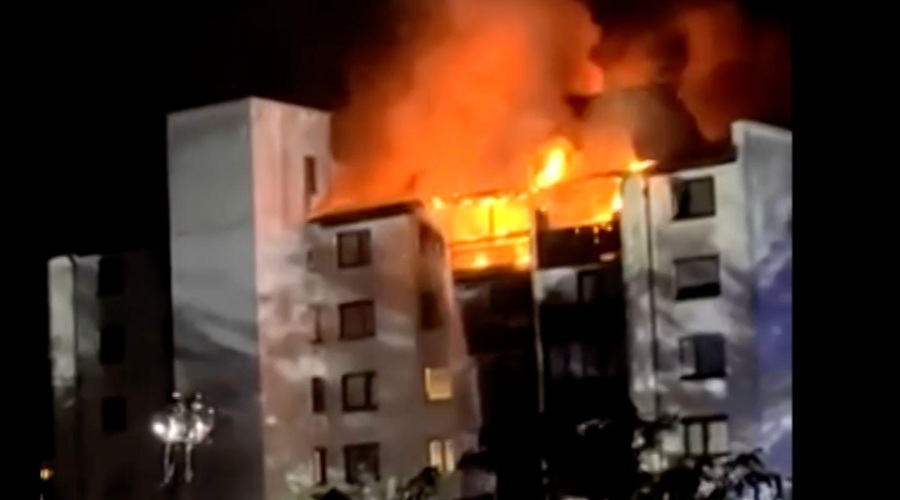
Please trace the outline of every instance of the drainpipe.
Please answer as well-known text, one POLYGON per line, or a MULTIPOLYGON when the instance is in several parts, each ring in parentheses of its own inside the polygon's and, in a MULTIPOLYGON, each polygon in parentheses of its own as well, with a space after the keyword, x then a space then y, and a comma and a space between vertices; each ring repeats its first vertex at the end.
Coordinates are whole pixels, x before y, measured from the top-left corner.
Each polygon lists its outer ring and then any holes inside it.
POLYGON ((642 183, 642 191, 646 224, 647 256, 647 279, 651 337, 651 356, 654 390, 654 417, 657 421, 661 415, 662 403, 659 382, 659 345, 657 321, 656 290, 656 285, 654 265, 655 255, 653 243, 653 236, 652 215, 649 189, 650 185, 649 172, 641 177, 642 183))

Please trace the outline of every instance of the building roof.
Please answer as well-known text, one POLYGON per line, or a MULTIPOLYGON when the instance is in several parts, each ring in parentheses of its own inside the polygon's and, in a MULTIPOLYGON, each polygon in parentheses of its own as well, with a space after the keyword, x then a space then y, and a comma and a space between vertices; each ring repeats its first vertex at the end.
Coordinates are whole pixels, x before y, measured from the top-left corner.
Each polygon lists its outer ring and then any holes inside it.
POLYGON ((423 206, 419 200, 406 200, 380 204, 325 211, 315 214, 309 219, 309 223, 327 227, 343 225, 415 213, 423 206))

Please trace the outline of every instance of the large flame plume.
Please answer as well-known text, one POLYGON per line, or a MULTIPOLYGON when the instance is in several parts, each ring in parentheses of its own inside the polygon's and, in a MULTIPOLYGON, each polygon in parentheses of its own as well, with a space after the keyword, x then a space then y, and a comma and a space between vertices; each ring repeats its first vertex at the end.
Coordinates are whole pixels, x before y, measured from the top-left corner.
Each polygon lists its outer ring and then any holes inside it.
POLYGON ((527 245, 518 237, 530 227, 530 207, 550 207, 550 221, 562 225, 607 222, 621 207, 618 183, 606 174, 644 170, 650 163, 640 161, 634 132, 642 122, 661 126, 665 118, 638 115, 647 111, 618 105, 614 96, 627 89, 655 85, 671 89, 673 102, 691 112, 681 129, 699 130, 708 141, 724 140, 734 119, 781 117, 790 109, 790 34, 746 17, 737 2, 726 0, 642 1, 585 0, 385 0, 395 17, 393 38, 378 50, 362 52, 351 64, 349 102, 336 113, 334 150, 342 167, 321 209, 338 209, 408 198, 426 199, 453 239, 472 248, 458 254, 472 267, 486 266, 500 258, 480 246, 489 239, 508 241, 505 260, 527 265, 527 245), (602 96, 582 110, 572 106, 572 96, 602 96))

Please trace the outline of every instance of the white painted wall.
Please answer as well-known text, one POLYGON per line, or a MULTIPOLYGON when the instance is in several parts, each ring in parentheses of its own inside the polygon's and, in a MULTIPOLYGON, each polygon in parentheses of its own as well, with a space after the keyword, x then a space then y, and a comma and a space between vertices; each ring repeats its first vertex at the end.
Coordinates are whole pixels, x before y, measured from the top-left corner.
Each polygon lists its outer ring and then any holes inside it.
POLYGON ((165 292, 162 287, 160 264, 152 254, 141 252, 123 253, 125 289, 123 295, 100 298, 96 297, 99 256, 65 256, 52 259, 49 263, 51 357, 53 361, 53 372, 56 449, 56 485, 61 499, 100 500, 115 498, 141 500, 163 498, 158 486, 162 474, 157 442, 149 430, 150 418, 165 402, 171 379, 165 346, 168 326, 165 292), (125 352, 123 365, 104 365, 100 364, 100 330, 105 322, 112 320, 125 328, 125 352), (124 397, 126 402, 126 430, 110 435, 103 432, 101 406, 104 397, 124 397))
POLYGON ((313 416, 309 396, 303 407, 316 426, 317 445, 328 447, 330 484, 341 484, 345 476, 343 446, 355 443, 376 442, 380 444, 381 477, 407 480, 428 465, 428 440, 434 438, 455 439, 456 459, 466 449, 474 446, 478 425, 477 402, 473 397, 461 327, 452 305, 450 277, 444 254, 421 254, 418 245, 418 214, 410 213, 330 227, 311 225, 307 231, 313 261, 307 283, 310 297, 321 311, 322 344, 309 346, 305 375, 323 377, 326 381, 327 413, 313 416), (339 340, 338 304, 371 298, 375 301, 376 337, 367 339, 346 341, 339 340), (341 378, 343 374, 369 370, 376 371, 375 393, 378 409, 370 412, 343 413, 341 407, 341 378), (337 233, 367 228, 372 234, 372 265, 341 270, 337 266, 337 233), (449 366, 455 370, 454 395, 450 401, 430 402, 426 399, 423 371, 426 366, 449 366), (434 291, 442 297, 443 327, 421 333, 418 321, 419 293, 424 290, 434 291))
POLYGON ((371 434, 383 441, 383 473, 417 472, 426 464, 427 441, 417 433, 441 434, 452 429, 443 425, 447 412, 435 407, 425 408, 415 340, 409 329, 419 310, 411 302, 415 260, 409 260, 405 245, 416 241, 411 220, 380 223, 376 243, 384 246, 375 275, 369 281, 361 275, 333 275, 317 288, 307 268, 307 249, 334 260, 333 247, 313 248, 304 229, 309 210, 327 191, 334 167, 330 154, 330 116, 323 112, 257 99, 250 99, 175 114, 169 119, 169 148, 172 284, 177 388, 185 392, 202 391, 218 412, 213 444, 197 451, 194 488, 220 500, 288 499, 311 482, 314 447, 327 445, 331 479, 343 479, 341 445, 371 434), (369 349, 362 343, 338 347, 311 345, 314 331, 312 305, 354 293, 377 295, 384 310, 379 315, 379 340, 369 349), (364 361, 380 372, 382 416, 373 420, 366 414, 340 415, 340 376, 344 366, 362 366, 364 361), (328 415, 311 415, 311 377, 318 374, 328 377, 328 415), (317 158, 318 196, 307 199, 303 160, 307 155, 317 158), (422 401, 423 409, 408 415, 410 404, 399 401, 422 401), (407 426, 422 446, 392 436, 408 437, 407 426))
POLYGON ((172 274, 176 377, 177 387, 184 392, 202 391, 219 411, 214 445, 198 452, 195 486, 220 499, 282 498, 290 494, 286 474, 295 464, 307 460, 308 427, 298 420, 304 384, 295 375, 302 342, 301 229, 307 213, 304 156, 315 156, 322 190, 326 187, 331 162, 329 138, 330 116, 324 112, 257 99, 250 99, 175 114, 169 119, 169 162, 172 274))
MULTIPOLYGON (((750 154, 746 147, 746 130, 755 130, 756 124, 736 125, 737 162, 679 171, 675 173, 653 173, 628 179, 624 182, 622 220, 624 278, 627 291, 633 399, 642 415, 650 419, 657 410, 654 399, 655 390, 661 394, 659 411, 676 413, 683 417, 728 414, 730 447, 734 450, 751 449, 764 444, 762 408, 774 405, 765 403, 770 384, 790 379, 790 366, 766 378, 762 376, 758 334, 759 314, 754 315, 754 301, 762 256, 771 254, 764 243, 771 231, 783 231, 784 224, 756 216, 761 207, 777 207, 782 221, 790 211, 790 137, 785 143, 783 131, 774 144, 753 134, 761 151, 780 148, 781 154, 750 154), (727 379, 682 382, 678 338, 695 333, 723 333, 726 338, 727 379), (683 301, 675 301, 674 259, 719 254, 722 291, 720 297, 683 301), (716 216, 690 220, 673 220, 670 183, 675 178, 687 179, 712 175, 715 180, 716 216), (647 242, 647 216, 643 189, 648 181, 649 185, 651 262, 647 242), (654 370, 652 358, 652 324, 655 320, 658 343, 658 369, 654 370), (650 314, 649 269, 654 273, 655 318, 650 314), (751 187, 746 180, 764 178, 770 181, 751 187), (788 152, 785 162, 785 144, 788 152)), ((681 453, 681 434, 679 429, 667 448, 674 453, 681 453)))

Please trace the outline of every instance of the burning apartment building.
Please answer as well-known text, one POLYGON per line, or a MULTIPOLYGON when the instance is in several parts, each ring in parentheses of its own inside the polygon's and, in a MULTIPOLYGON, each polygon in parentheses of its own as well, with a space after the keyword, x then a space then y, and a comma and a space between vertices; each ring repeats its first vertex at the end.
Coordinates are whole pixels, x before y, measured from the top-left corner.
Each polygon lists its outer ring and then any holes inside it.
MULTIPOLYGON (((596 443, 584 438, 584 424, 626 418, 635 406, 644 418, 675 410, 682 419, 684 445, 672 454, 714 453, 762 443, 770 425, 748 420, 761 412, 783 410, 785 400, 755 392, 762 377, 790 376, 790 368, 764 361, 759 349, 732 350, 732 340, 779 352, 777 328, 790 330, 789 319, 769 328, 749 320, 756 310, 727 307, 706 296, 678 296, 676 262, 694 271, 736 263, 747 272, 755 243, 778 232, 768 211, 780 204, 747 201, 790 185, 788 169, 756 125, 735 126, 739 160, 693 168, 675 153, 660 154, 659 161, 639 161, 631 142, 617 150, 585 133, 575 141, 558 136, 539 151, 525 183, 481 193, 397 197, 342 205, 328 199, 340 167, 330 158, 328 113, 255 99, 176 114, 170 120, 170 172, 176 388, 204 392, 224 417, 216 432, 216 451, 199 452, 196 482, 228 498, 355 484, 365 475, 403 480, 428 464, 449 473, 466 450, 485 449, 497 474, 499 498, 537 498, 546 487, 572 494, 587 494, 597 479, 596 443), (709 205, 709 181, 687 182, 699 175, 711 177, 717 202, 727 192, 735 207, 698 210, 683 220, 670 214, 671 185, 684 192, 709 205), (682 379, 667 372, 680 362, 679 344, 686 360, 714 365, 726 349, 728 368, 682 379), (647 179, 652 187, 645 198, 638 186, 647 179)), ((750 290, 763 282, 743 280, 744 295, 732 297, 724 277, 719 292, 753 307, 750 290)), ((625 137, 629 141, 659 144, 653 137, 625 137)), ((693 287, 711 293, 714 282, 693 287)))
POLYGON ((649 420, 665 414, 678 416, 679 426, 667 434, 655 467, 679 456, 719 455, 762 448, 769 463, 783 474, 791 475, 792 383, 791 358, 792 346, 792 133, 762 124, 742 121, 732 125, 736 156, 692 164, 663 162, 627 178, 623 186, 624 200, 621 219, 629 324, 631 393, 640 415, 649 420))
POLYGON ((369 478, 392 482, 405 481, 430 464, 448 473, 477 434, 477 417, 467 412, 465 352, 451 313, 444 243, 414 204, 401 203, 367 210, 313 209, 327 191, 337 166, 330 155, 330 114, 254 98, 175 114, 169 119, 169 148, 172 273, 176 388, 187 393, 201 391, 218 412, 214 449, 197 451, 194 485, 219 498, 277 498, 287 494, 353 486, 369 478))

